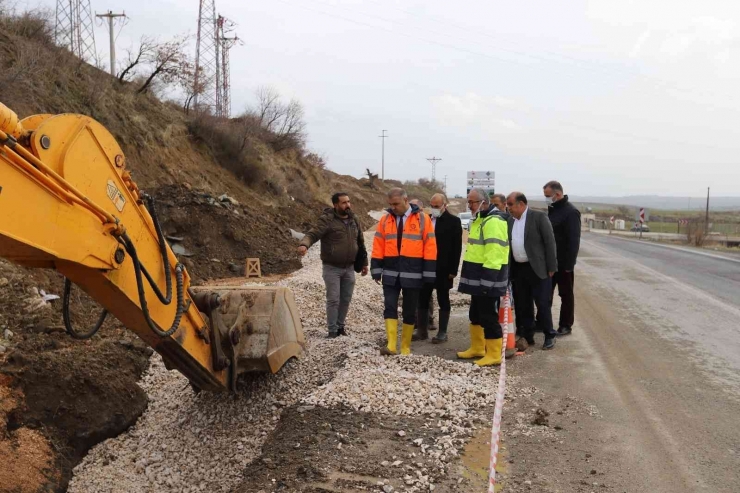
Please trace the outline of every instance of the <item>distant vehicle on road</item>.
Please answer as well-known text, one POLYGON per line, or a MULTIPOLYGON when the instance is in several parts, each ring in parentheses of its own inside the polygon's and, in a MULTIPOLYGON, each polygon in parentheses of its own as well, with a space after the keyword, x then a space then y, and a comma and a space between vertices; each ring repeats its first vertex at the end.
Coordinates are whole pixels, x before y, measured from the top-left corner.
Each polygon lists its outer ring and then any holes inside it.
POLYGON ((461 212, 458 217, 461 221, 463 229, 468 230, 469 230, 469 226, 472 219, 472 214, 469 212, 461 212))
POLYGON ((632 227, 630 231, 635 232, 639 232, 641 229, 642 231, 643 232, 650 232, 650 229, 648 225, 644 224, 640 225, 636 225, 632 227))

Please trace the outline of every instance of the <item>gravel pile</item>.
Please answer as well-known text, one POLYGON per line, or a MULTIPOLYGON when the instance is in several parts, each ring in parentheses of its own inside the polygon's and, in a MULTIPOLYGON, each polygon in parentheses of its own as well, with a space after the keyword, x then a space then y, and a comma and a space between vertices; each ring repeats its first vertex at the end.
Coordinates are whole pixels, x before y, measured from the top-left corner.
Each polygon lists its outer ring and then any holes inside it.
MULTIPOLYGON (((479 426, 488 426, 497 380, 498 370, 422 356, 384 358, 377 354, 378 343, 384 341, 382 313, 382 289, 368 277, 358 278, 347 327, 351 337, 325 340, 325 301, 318 246, 314 246, 303 260, 304 268, 281 283, 292 288, 302 316, 307 342, 305 358, 288 363, 277 375, 259 375, 248 381, 237 395, 202 393, 195 395, 185 378, 175 371, 167 371, 158 355, 152 356, 151 365, 141 383, 150 398, 150 405, 134 427, 125 434, 97 445, 75 470, 69 492, 183 491, 232 491, 240 484, 248 464, 260 454, 261 446, 278 421, 283 407, 302 403, 323 406, 345 405, 366 412, 426 417, 430 426, 441 432, 435 440, 418 442, 419 452, 435 460, 435 469, 428 476, 407 478, 399 471, 410 491, 430 491, 435 476, 447 474, 448 461, 459 454, 465 440, 479 426)), ((510 396, 516 395, 510 383, 506 388, 510 396)))

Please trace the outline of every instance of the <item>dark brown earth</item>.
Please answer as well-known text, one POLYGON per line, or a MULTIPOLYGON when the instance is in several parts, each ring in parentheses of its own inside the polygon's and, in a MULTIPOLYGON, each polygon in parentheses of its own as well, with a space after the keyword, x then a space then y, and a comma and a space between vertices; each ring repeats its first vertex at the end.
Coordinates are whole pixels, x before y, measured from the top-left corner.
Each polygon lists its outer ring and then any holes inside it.
MULTIPOLYGON (((416 478, 415 473, 405 468, 412 465, 426 475, 432 473, 432 463, 413 443, 413 439, 422 438, 427 441, 435 436, 436 430, 425 428, 423 419, 375 415, 354 411, 347 408, 326 408, 310 406, 295 406, 284 410, 278 425, 263 447, 263 454, 251 464, 245 475, 247 479, 238 491, 243 493, 270 492, 274 491, 307 493, 377 491, 379 482, 392 486, 394 491, 403 491, 406 485, 398 478, 408 474, 416 478), (398 466, 391 465, 397 461, 403 461, 398 466), (397 433, 402 430, 406 433, 402 437, 397 433), (389 465, 383 466, 385 460, 389 465)), ((445 480, 435 484, 435 491, 465 491, 470 483, 445 480)))
MULTIPOLYGON (((30 271, 0 260, 0 335, 7 329, 13 332, 8 351, 0 357, 0 395, 12 395, 0 409, 0 450, 9 455, 23 454, 31 439, 34 445, 43 449, 45 467, 36 472, 36 482, 27 482, 28 477, 13 475, 2 481, 1 491, 63 491, 71 475, 71 470, 94 444, 119 434, 133 424, 147 406, 147 396, 136 383, 147 366, 151 349, 123 329, 115 319, 109 319, 98 334, 88 341, 76 341, 64 334, 59 300, 51 302, 48 307, 29 309, 26 300, 37 298, 32 288, 42 289, 51 294, 62 294, 63 277, 51 271, 30 271)), ((92 325, 101 310, 85 295, 74 290, 72 300, 72 318, 77 327, 92 325)))

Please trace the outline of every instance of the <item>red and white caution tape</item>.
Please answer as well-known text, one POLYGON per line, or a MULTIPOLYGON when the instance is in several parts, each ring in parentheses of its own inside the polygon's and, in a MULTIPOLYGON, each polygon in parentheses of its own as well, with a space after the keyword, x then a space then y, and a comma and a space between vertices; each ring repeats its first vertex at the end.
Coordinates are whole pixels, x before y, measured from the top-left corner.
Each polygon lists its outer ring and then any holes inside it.
POLYGON ((504 299, 504 312, 502 350, 499 381, 496 396, 491 436, 491 451, 488 493, 494 493, 496 481, 496 469, 498 457, 502 412, 504 400, 506 374, 505 355, 508 330, 510 302, 508 289, 504 299))

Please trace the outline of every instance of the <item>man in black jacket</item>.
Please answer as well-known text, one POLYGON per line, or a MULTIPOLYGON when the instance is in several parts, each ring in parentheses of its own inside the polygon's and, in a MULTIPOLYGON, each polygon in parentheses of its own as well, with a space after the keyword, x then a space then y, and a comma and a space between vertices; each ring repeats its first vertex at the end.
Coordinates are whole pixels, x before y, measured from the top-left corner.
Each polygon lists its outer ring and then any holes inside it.
POLYGON ((351 209, 349 196, 345 193, 339 192, 332 196, 333 208, 326 208, 320 217, 317 225, 309 231, 301 241, 298 249, 299 255, 305 255, 307 251, 314 243, 321 241, 321 258, 323 265, 323 277, 326 288, 326 299, 328 338, 334 338, 345 333, 345 323, 355 284, 355 263, 358 259, 362 266, 361 272, 364 277, 368 272, 367 253, 361 228, 351 209))
POLYGON ((453 285, 453 279, 457 276, 462 249, 462 229, 461 220, 447 211, 447 197, 443 194, 435 194, 431 200, 431 216, 434 227, 437 250, 436 273, 436 280, 434 284, 425 284, 421 292, 419 302, 418 317, 413 340, 428 340, 429 314, 429 308, 433 290, 437 290, 437 299, 439 306, 439 318, 438 333, 432 340, 433 344, 447 341, 447 330, 451 309, 449 292, 453 285))
POLYGON ((548 216, 551 222, 556 241, 558 270, 553 276, 552 291, 550 298, 550 307, 553 301, 556 285, 561 299, 561 306, 558 329, 558 335, 567 335, 571 333, 574 320, 574 270, 579 249, 581 230, 581 218, 580 211, 569 202, 568 196, 564 194, 562 185, 556 181, 550 181, 543 188, 546 202, 548 202, 548 216))

